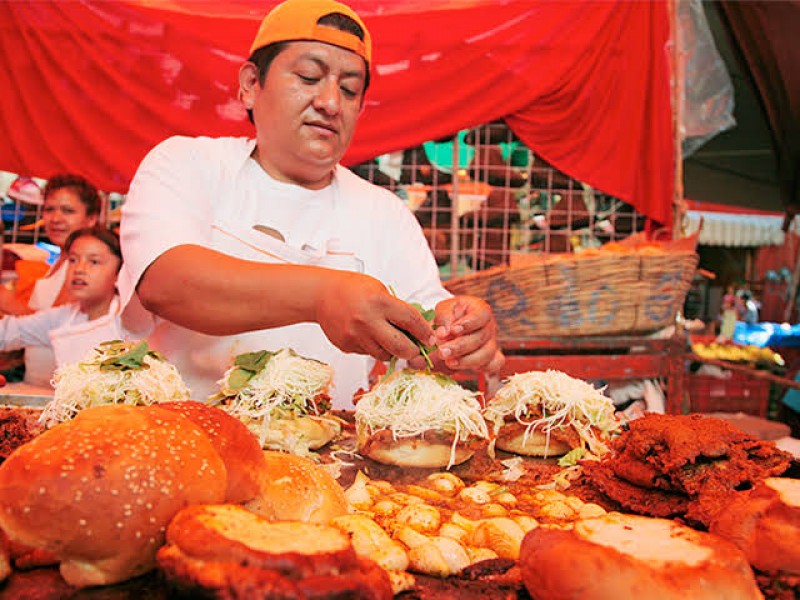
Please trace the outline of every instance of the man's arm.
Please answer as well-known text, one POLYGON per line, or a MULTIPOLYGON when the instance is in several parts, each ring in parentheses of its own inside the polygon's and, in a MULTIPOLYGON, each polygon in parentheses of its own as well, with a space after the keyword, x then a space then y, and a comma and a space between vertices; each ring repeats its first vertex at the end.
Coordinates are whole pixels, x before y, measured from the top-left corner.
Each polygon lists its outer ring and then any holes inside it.
POLYGON ((305 322, 317 322, 332 343, 344 352, 368 354, 380 360, 387 360, 392 356, 409 359, 419 355, 418 347, 402 332, 407 331, 418 339, 432 341, 434 337, 431 327, 412 306, 392 296, 378 280, 358 273, 307 266, 266 264, 238 259, 197 245, 182 245, 170 249, 160 256, 147 268, 138 285, 137 292, 142 303, 148 310, 183 327, 213 335, 229 335, 305 322))

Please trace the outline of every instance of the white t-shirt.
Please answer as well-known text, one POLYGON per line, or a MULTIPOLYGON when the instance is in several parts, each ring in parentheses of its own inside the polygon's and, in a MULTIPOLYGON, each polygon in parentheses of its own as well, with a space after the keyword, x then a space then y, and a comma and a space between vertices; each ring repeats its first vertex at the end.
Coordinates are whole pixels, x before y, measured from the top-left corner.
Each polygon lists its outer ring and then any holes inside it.
MULTIPOLYGON (((24 351, 25 373, 24 381, 29 384, 40 386, 49 387, 56 363, 52 347, 48 344, 42 345, 28 345, 24 351)), ((40 311, 52 308, 64 284, 68 265, 66 259, 59 264, 57 268, 35 282, 28 305, 33 311, 40 311)))
MULTIPOLYGON (((139 167, 124 205, 121 234, 124 261, 119 280, 122 301, 127 303, 146 268, 167 249, 186 244, 201 245, 239 258, 263 262, 290 262, 359 270, 384 282, 401 298, 430 308, 451 295, 441 285, 436 264, 417 220, 397 196, 356 176, 344 167, 337 166, 333 184, 319 191, 275 181, 250 156, 256 141, 243 138, 200 138, 172 137, 153 149, 139 167), (253 228, 256 224, 280 231, 285 244, 253 228)), ((176 366, 198 401, 217 391, 217 383, 238 353, 289 347, 303 355, 326 362, 334 368, 333 405, 338 408, 352 407, 352 394, 360 387, 366 387, 373 362, 369 357, 342 353, 328 341, 318 324, 306 323, 232 336, 208 336, 160 320, 149 341, 176 366)), ((236 311, 236 298, 224 299, 231 311, 236 311)), ((264 310, 269 310, 269 297, 264 299, 264 310)))

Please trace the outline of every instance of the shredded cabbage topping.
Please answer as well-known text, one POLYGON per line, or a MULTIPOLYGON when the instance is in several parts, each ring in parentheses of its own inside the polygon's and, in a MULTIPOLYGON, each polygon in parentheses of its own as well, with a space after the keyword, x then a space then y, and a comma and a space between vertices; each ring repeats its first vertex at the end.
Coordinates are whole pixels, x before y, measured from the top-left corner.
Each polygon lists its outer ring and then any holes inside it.
POLYGON ((238 355, 233 365, 218 382, 221 392, 210 397, 209 402, 216 404, 245 423, 258 438, 262 446, 286 450, 298 454, 307 454, 309 448, 299 436, 292 437, 288 428, 282 430, 278 436, 271 426, 274 420, 288 421, 302 417, 329 422, 335 427, 340 427, 339 421, 332 417, 318 417, 329 409, 327 393, 333 379, 333 369, 325 363, 301 356, 291 349, 284 348, 276 352, 263 351, 238 355))
POLYGON ((149 405, 160 402, 189 400, 189 391, 175 367, 164 359, 159 353, 148 348, 147 342, 126 342, 116 340, 103 343, 90 351, 80 362, 64 365, 55 371, 53 381, 54 397, 45 407, 38 421, 48 428, 73 418, 83 409, 104 404, 149 405))
POLYGON ((391 431, 395 439, 415 437, 427 432, 436 431, 454 435, 449 468, 454 462, 457 443, 477 439, 485 439, 489 437, 487 425, 482 415, 481 394, 463 388, 453 380, 441 374, 409 369, 393 372, 358 400, 355 411, 356 426, 361 432, 365 427, 371 435, 377 430, 386 429, 391 431))
POLYGON ((579 436, 583 448, 596 455, 605 454, 609 449, 603 441, 619 430, 619 422, 614 414, 615 409, 612 401, 599 390, 584 381, 576 379, 560 371, 548 370, 515 374, 499 389, 487 406, 484 413, 486 419, 493 423, 495 437, 509 415, 513 415, 516 421, 526 426, 524 441, 536 431, 544 432, 549 443, 550 434, 556 429, 572 426, 579 436))

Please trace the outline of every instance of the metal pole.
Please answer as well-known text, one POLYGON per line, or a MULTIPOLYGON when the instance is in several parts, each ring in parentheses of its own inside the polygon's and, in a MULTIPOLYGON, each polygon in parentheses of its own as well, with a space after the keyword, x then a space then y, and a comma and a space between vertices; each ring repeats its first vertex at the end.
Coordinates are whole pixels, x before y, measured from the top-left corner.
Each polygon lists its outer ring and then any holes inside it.
POLYGON ((450 242, 450 277, 454 278, 458 276, 459 268, 460 224, 459 213, 459 175, 460 163, 459 159, 460 151, 458 134, 455 134, 453 141, 452 171, 451 212, 450 227, 451 231, 450 242))
POLYGON ((678 14, 678 10, 682 0, 671 0, 668 4, 670 27, 670 34, 672 70, 672 100, 673 122, 674 152, 674 181, 672 238, 676 239, 684 236, 684 219, 685 213, 682 153, 682 121, 684 110, 685 80, 684 75, 684 62, 678 14))

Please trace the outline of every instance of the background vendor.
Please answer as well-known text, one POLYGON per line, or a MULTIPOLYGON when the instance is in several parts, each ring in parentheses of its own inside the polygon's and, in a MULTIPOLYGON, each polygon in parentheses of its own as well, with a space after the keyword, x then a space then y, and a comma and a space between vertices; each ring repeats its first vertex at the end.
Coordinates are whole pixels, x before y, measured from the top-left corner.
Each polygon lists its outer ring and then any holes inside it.
POLYGON ((139 166, 124 206, 121 228, 124 264, 120 279, 121 296, 133 312, 137 301, 161 318, 149 341, 180 369, 196 400, 210 394, 235 355, 247 351, 290 347, 299 353, 329 363, 335 371, 334 407, 350 407, 354 391, 365 386, 374 360, 396 356, 423 364, 418 348, 404 332, 427 344, 437 343, 436 368, 497 371, 504 361, 496 341, 496 325, 488 303, 474 297, 452 297, 441 285, 436 264, 416 219, 397 196, 362 179, 338 164, 349 144, 369 86, 372 43, 364 23, 348 6, 329 0, 288 0, 271 11, 262 23, 239 75, 239 95, 255 126, 255 139, 172 137, 154 148, 139 166), (410 303, 437 309, 434 328, 410 303))

